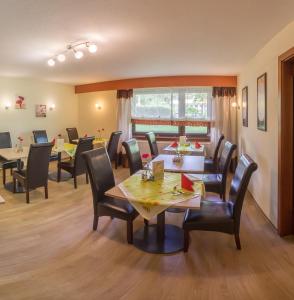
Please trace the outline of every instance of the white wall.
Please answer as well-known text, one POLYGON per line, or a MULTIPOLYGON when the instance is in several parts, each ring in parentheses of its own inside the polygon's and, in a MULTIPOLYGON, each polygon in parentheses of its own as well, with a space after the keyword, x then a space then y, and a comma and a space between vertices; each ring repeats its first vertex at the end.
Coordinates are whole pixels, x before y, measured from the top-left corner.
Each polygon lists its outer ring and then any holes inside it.
POLYGON ((240 75, 238 85, 239 102, 241 105, 241 92, 243 87, 248 86, 248 90, 249 94, 248 98, 249 128, 241 126, 241 109, 239 117, 239 145, 241 152, 245 152, 251 156, 257 163, 259 168, 252 178, 249 189, 257 202, 266 215, 272 222, 277 227, 277 214, 278 204, 277 200, 278 174, 278 56, 294 46, 294 22, 292 22, 278 34, 268 43, 257 54, 246 66, 240 75), (257 130, 257 77, 261 75, 267 71, 267 117, 268 125, 267 132, 257 130))
POLYGON ((111 133, 117 129, 117 108, 116 91, 104 91, 100 92, 84 93, 78 95, 79 119, 79 133, 81 136, 85 134, 98 136, 97 130, 103 128, 105 130, 102 137, 109 137, 111 133), (102 107, 100 110, 95 107, 95 103, 102 107))
POLYGON ((0 131, 10 131, 14 146, 18 136, 22 136, 26 145, 32 143, 32 130, 41 129, 45 129, 50 139, 60 133, 67 137, 65 127, 78 126, 78 102, 77 95, 75 95, 73 86, 29 79, 20 79, 4 77, 0 77, 0 131), (52 103, 56 105, 55 109, 51 112, 47 106, 47 118, 35 118, 35 104, 44 104, 48 105, 52 103), (26 101, 26 109, 15 109, 15 102, 16 96, 24 96, 26 101), (6 111, 4 107, 7 102, 11 102, 11 107, 6 111))

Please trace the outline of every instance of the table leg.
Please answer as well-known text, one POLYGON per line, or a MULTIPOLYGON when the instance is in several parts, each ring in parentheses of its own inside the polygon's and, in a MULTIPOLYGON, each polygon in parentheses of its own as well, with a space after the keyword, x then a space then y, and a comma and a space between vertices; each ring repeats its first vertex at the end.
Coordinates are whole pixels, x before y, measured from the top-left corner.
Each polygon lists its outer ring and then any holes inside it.
POLYGON ((165 224, 165 211, 157 215, 157 224, 153 224, 148 226, 144 226, 134 233, 134 246, 146 252, 153 253, 162 254, 166 254, 175 253, 179 251, 183 250, 183 231, 180 227, 173 225, 169 224, 165 224))
MULTIPOLYGON (((72 178, 72 175, 69 173, 65 171, 61 170, 61 174, 60 181, 66 181, 72 178)), ((48 178, 53 181, 57 181, 57 171, 52 171, 54 172, 50 172, 48 178)), ((58 162, 62 161, 61 160, 61 152, 58 152, 58 162)))
MULTIPOLYGON (((14 190, 13 186, 13 182, 9 182, 5 184, 5 189, 9 190, 11 192, 15 191, 14 190)), ((23 187, 18 183, 17 182, 16 189, 16 193, 24 193, 24 187, 23 187)), ((21 170, 22 168, 22 163, 21 159, 17 159, 16 163, 17 167, 17 170, 21 170)))

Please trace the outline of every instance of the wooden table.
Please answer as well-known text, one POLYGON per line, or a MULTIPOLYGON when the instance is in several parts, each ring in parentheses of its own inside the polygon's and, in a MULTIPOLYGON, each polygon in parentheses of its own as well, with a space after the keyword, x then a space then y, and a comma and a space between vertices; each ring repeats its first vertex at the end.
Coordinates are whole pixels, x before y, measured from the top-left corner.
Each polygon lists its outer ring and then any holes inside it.
MULTIPOLYGON (((0 149, 0 156, 9 161, 12 160, 16 160, 17 162, 17 168, 20 169, 21 169, 21 160, 26 159, 28 158, 29 152, 30 147, 24 146, 22 152, 18 152, 17 153, 16 148, 6 148, 0 149)), ((10 191, 13 192, 13 182, 9 182, 5 184, 5 188, 10 191)), ((17 186, 16 191, 18 193, 23 193, 24 191, 22 187, 21 186, 17 186)))
MULTIPOLYGON (((189 155, 200 156, 205 156, 205 146, 203 145, 202 144, 200 148, 196 148, 194 145, 190 145, 185 148, 185 150, 182 150, 180 151, 189 155)), ((170 154, 175 154, 177 150, 177 148, 175 147, 171 147, 170 145, 166 147, 162 150, 170 154)))
MULTIPOLYGON (((184 237, 182 228, 175 225, 165 223, 165 210, 163 212, 157 215, 157 224, 142 227, 134 233, 134 237, 133 242, 134 246, 146 252, 152 253, 163 254, 168 254, 177 252, 183 250, 184 237)), ((190 200, 178 203, 172 206, 172 208, 183 209, 185 210, 189 208, 192 209, 200 209, 201 198, 202 197, 198 196, 190 200)), ((105 195, 126 201, 129 200, 121 190, 118 185, 116 186, 106 192, 105 195)))
POLYGON ((164 170, 168 172, 187 173, 192 173, 196 174, 203 173, 204 171, 204 156, 198 156, 186 155, 182 156, 182 161, 180 162, 173 162, 174 155, 170 155, 160 154, 154 159, 150 162, 163 160, 164 162, 164 170))

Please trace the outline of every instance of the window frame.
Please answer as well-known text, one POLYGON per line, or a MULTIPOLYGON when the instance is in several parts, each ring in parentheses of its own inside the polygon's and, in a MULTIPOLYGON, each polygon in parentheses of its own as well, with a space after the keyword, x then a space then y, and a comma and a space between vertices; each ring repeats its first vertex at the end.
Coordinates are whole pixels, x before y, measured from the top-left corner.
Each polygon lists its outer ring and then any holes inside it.
MULTIPOLYGON (((186 87, 184 88, 174 88, 142 89, 144 94, 148 94, 149 89, 151 94, 151 92, 164 92, 168 90, 172 93, 178 93, 179 101, 178 111, 183 110, 185 111, 186 102, 185 99, 185 93, 190 92, 195 92, 210 91, 207 106, 207 113, 208 117, 206 119, 188 118, 183 116, 174 119, 173 114, 170 119, 160 118, 147 118, 132 116, 132 136, 138 139, 145 139, 145 132, 136 131, 136 124, 165 125, 163 124, 177 126, 178 128, 178 133, 174 133, 154 132, 158 140, 169 140, 172 138, 176 138, 182 135, 186 135, 189 140, 210 141, 211 126, 212 104, 212 88, 208 87, 186 87), (199 133, 185 133, 185 126, 207 126, 207 133, 203 134, 199 133), (200 122, 196 125, 190 125, 193 124, 200 122)), ((171 105, 173 108, 173 103, 171 105)))

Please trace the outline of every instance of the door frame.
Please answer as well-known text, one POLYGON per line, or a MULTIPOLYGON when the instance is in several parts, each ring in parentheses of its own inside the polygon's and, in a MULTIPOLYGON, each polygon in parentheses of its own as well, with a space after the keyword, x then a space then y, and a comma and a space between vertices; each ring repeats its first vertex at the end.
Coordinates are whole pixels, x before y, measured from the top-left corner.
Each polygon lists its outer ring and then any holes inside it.
POLYGON ((293 189, 293 178, 294 180, 293 171, 293 70, 290 65, 294 62, 294 47, 279 56, 279 74, 278 95, 279 99, 278 104, 278 124, 279 128, 278 135, 278 232, 280 236, 290 235, 294 233, 294 212, 293 189))

